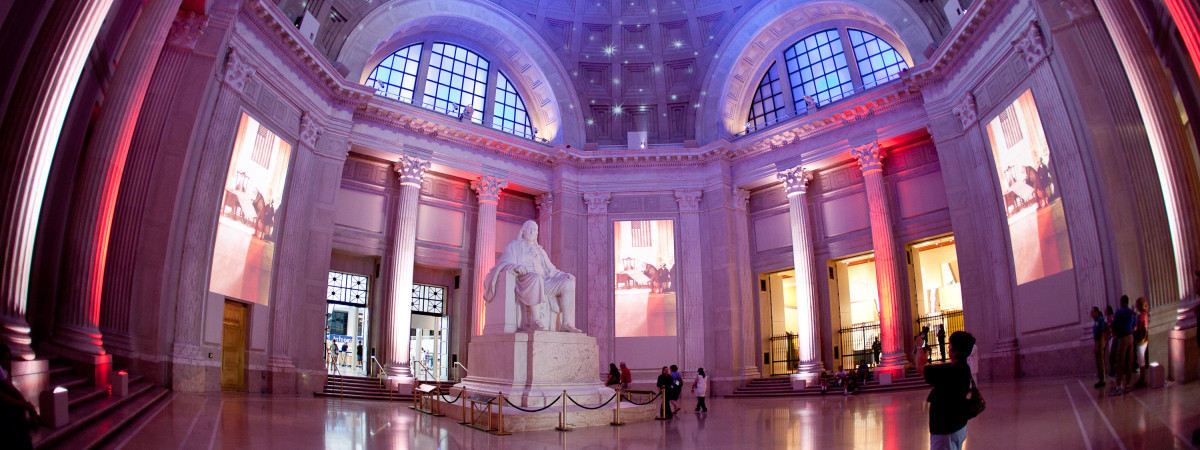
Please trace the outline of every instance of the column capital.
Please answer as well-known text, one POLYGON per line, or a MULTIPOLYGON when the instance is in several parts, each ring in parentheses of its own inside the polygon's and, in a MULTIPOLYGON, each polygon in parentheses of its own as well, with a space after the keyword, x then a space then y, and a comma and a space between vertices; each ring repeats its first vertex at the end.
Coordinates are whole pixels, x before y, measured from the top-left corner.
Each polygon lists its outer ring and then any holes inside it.
POLYGON ((234 90, 239 93, 243 91, 248 81, 257 72, 243 58, 238 50, 234 47, 230 47, 227 53, 227 57, 223 81, 227 84, 234 90))
POLYGON ((1095 9, 1092 4, 1092 0, 1063 0, 1059 3, 1067 13, 1070 20, 1075 21, 1095 13, 1095 9))
POLYGON ((554 196, 552 192, 547 192, 536 197, 535 202, 540 214, 549 214, 552 210, 553 204, 553 200, 554 196))
POLYGON ((750 190, 744 189, 735 186, 732 187, 733 205, 735 210, 744 211, 748 210, 748 205, 750 198, 750 190))
POLYGON ((606 214, 609 201, 612 193, 606 192, 600 193, 583 193, 584 201, 587 206, 589 214, 606 214))
POLYGON ((315 122, 312 112, 306 110, 301 114, 299 139, 300 143, 314 149, 320 136, 324 132, 324 128, 315 122))
POLYGON ((963 96, 955 105, 952 109, 952 113, 959 119, 962 129, 965 130, 977 120, 977 111, 974 97, 972 91, 966 91, 963 96))
POLYGON ((1045 41, 1036 21, 1030 21, 1024 30, 1016 40, 1011 43, 1024 58, 1028 66, 1031 70, 1047 57, 1048 51, 1045 41))
MULTIPOLYGON (((401 155, 399 160, 393 164, 393 169, 397 174, 402 185, 414 186, 420 188, 425 173, 429 168, 432 163, 405 155, 401 155)), ((474 187, 474 182, 471 186, 474 187)))
POLYGON ((695 189, 691 190, 675 190, 674 193, 676 199, 679 206, 680 211, 698 211, 699 207, 699 202, 702 196, 703 191, 699 189, 695 189))
POLYGON ((471 188, 476 191, 479 197, 479 203, 491 203, 496 204, 498 200, 501 191, 507 187, 508 182, 492 176, 486 175, 482 175, 481 177, 471 182, 471 188))
POLYGON ((785 191, 788 197, 796 195, 801 195, 806 193, 808 183, 812 180, 814 176, 813 171, 807 169, 801 166, 777 174, 777 178, 785 183, 785 191))
POLYGON ((177 47, 192 50, 206 27, 210 18, 208 15, 199 15, 192 11, 179 10, 169 32, 167 39, 167 44, 177 47))
POLYGON ((864 175, 877 171, 882 171, 882 160, 885 156, 884 150, 880 148, 877 142, 871 142, 871 143, 851 149, 851 154, 857 161, 864 175))

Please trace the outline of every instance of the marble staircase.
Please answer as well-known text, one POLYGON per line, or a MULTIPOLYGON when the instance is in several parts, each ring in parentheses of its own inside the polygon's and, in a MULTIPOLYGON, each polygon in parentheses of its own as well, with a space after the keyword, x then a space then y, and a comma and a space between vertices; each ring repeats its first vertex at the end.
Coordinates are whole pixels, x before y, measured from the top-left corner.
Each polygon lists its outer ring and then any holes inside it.
MULTIPOLYGON (((315 396, 389 401, 399 401, 412 402, 413 398, 412 394, 404 394, 393 392, 389 393, 387 388, 380 386, 379 378, 355 376, 329 375, 321 392, 314 393, 315 396)), ((415 385, 428 384, 436 384, 441 386, 444 393, 455 384, 454 382, 418 381, 415 385)))
POLYGON ((128 384, 128 396, 115 397, 108 386, 100 387, 93 386, 88 378, 75 372, 65 361, 51 360, 49 386, 68 388, 68 402, 69 422, 61 428, 52 428, 42 425, 32 435, 34 448, 68 448, 77 449, 94 448, 102 445, 120 431, 170 395, 170 391, 153 385, 140 375, 130 373, 128 384))
MULTIPOLYGON (((830 395, 844 395, 843 387, 831 386, 823 393, 819 385, 811 385, 802 390, 793 390, 789 378, 784 376, 754 379, 725 397, 739 397, 746 398, 811 396, 830 395)), ((875 380, 865 383, 854 395, 913 389, 926 389, 931 388, 922 378, 918 377, 915 369, 909 368, 902 379, 895 380, 890 384, 884 385, 875 380)))

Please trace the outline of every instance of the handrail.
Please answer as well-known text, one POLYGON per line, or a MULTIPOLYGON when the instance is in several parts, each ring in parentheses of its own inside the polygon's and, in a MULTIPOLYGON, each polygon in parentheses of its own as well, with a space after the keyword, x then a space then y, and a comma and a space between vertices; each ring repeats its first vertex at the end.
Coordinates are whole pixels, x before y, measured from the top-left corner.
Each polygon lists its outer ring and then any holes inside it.
MULTIPOLYGON (((458 361, 455 361, 454 364, 457 367, 461 367, 461 369, 469 374, 469 369, 458 361)), ((460 380, 463 378, 461 376, 457 378, 460 380)))
POLYGON ((384 367, 382 366, 374 355, 371 355, 371 359, 374 364, 378 369, 377 374, 378 372, 377 378, 379 379, 381 388, 386 388, 389 394, 389 402, 393 401, 392 400, 392 391, 394 390, 386 386, 386 373, 384 367))
POLYGON ((432 381, 436 382, 437 380, 432 377, 432 373, 429 367, 422 361, 420 359, 412 361, 415 362, 426 376, 425 381, 432 381))

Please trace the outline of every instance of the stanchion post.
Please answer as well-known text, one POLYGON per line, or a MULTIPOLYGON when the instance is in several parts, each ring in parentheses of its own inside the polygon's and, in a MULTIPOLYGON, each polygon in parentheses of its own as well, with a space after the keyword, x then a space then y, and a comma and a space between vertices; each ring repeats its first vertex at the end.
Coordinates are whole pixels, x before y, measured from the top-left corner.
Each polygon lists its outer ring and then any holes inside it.
POLYGON ((566 392, 567 391, 563 390, 561 398, 563 403, 562 411, 560 415, 560 423, 559 427, 556 427, 556 430, 563 431, 571 431, 571 428, 567 427, 566 422, 566 409, 568 397, 566 392))
POLYGON ((615 426, 620 426, 625 424, 620 420, 620 408, 623 392, 619 387, 616 391, 616 407, 614 411, 614 420, 609 424, 615 426))
POLYGON ((660 388, 659 395, 661 399, 661 405, 659 413, 659 416, 655 417, 656 420, 668 420, 667 414, 668 408, 666 397, 664 392, 662 388, 660 388))
POLYGON ((461 387, 460 396, 462 400, 462 414, 461 419, 459 423, 463 425, 471 423, 467 416, 467 390, 465 387, 461 387))
POLYGON ((494 434, 499 435, 510 435, 513 433, 504 431, 504 419, 503 410, 504 396, 502 392, 498 392, 498 398, 497 402, 498 408, 498 431, 495 431, 494 434))

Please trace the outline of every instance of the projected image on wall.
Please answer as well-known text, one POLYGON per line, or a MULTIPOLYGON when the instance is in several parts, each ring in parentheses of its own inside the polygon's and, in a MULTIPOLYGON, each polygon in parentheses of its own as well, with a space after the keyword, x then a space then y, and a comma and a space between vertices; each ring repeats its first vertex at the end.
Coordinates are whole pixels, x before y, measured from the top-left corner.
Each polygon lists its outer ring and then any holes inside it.
POLYGON ((988 138, 995 160, 1008 222, 1018 285, 1035 280, 1072 268, 1072 259, 1062 200, 1055 183, 1049 148, 1031 90, 1027 90, 987 125, 988 138))
POLYGON ((615 269, 615 337, 676 336, 676 299, 677 283, 673 229, 673 220, 648 220, 644 221, 619 221, 614 223, 615 269))
POLYGON ((234 146, 222 200, 211 270, 210 290, 225 296, 266 305, 269 298, 269 290, 276 240, 277 211, 282 202, 291 146, 248 115, 242 114, 234 146))

